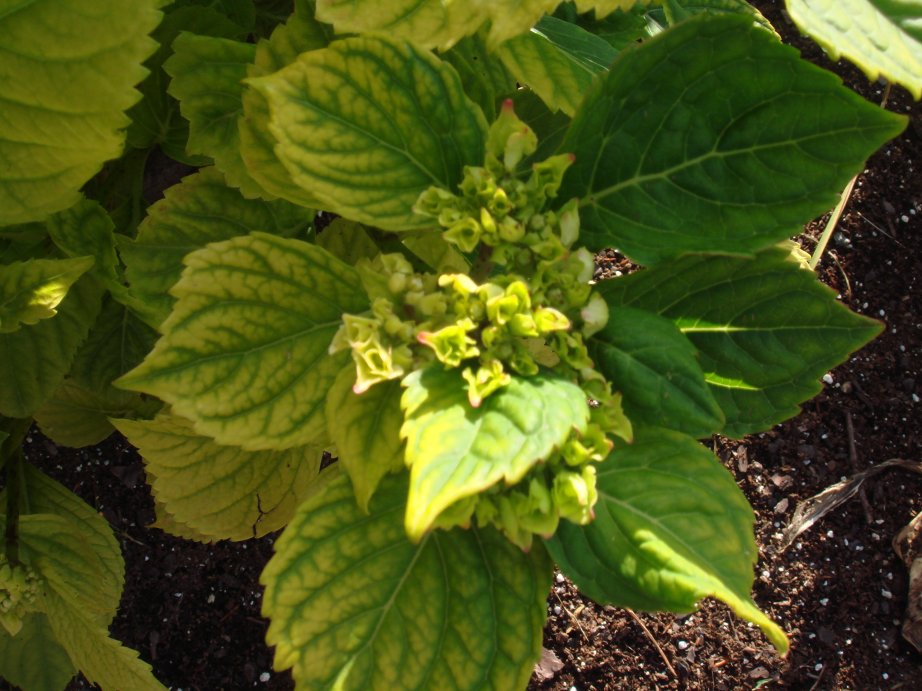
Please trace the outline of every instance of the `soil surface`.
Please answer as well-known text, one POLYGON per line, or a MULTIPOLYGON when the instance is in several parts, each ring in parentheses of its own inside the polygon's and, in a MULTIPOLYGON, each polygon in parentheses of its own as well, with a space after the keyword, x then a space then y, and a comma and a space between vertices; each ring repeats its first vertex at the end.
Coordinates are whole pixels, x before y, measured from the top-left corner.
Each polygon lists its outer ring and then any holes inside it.
MULTIPOLYGON (((922 254, 915 244, 922 231, 922 110, 902 89, 887 90, 846 64, 832 65, 812 43, 799 39, 773 3, 757 3, 782 34, 813 60, 834 70, 867 99, 914 118, 906 133, 874 156, 861 176, 820 268, 820 275, 852 309, 885 322, 882 336, 827 376, 825 390, 794 420, 741 442, 715 438, 711 443, 755 508, 760 559, 756 567, 756 602, 791 634, 791 653, 780 659, 756 629, 735 618, 723 604, 707 601, 691 616, 653 615, 599 606, 583 598, 560 576, 549 594, 544 657, 530 684, 532 690, 675 689, 922 689, 922 656, 901 637, 900 629, 907 600, 908 574, 890 546, 895 534, 922 509, 922 476, 894 468, 868 479, 864 493, 824 517, 784 552, 779 549, 781 533, 798 503, 849 475, 894 457, 920 461, 922 437, 922 254)), ((59 449, 36 433, 29 438, 27 457, 83 497, 110 521, 121 541, 127 564, 127 588, 111 634, 140 652, 166 686, 187 690, 292 689, 290 675, 272 671, 272 652, 263 644, 267 623, 261 616, 258 576, 272 552, 273 536, 244 543, 196 544, 144 527, 153 520, 152 504, 139 457, 125 441, 115 436, 95 449, 59 449)), ((606 275, 631 268, 615 252, 600 256, 601 271, 606 275)), ((826 222, 824 217, 809 224, 801 240, 809 252, 826 222)), ((79 678, 70 688, 88 688, 79 678)))

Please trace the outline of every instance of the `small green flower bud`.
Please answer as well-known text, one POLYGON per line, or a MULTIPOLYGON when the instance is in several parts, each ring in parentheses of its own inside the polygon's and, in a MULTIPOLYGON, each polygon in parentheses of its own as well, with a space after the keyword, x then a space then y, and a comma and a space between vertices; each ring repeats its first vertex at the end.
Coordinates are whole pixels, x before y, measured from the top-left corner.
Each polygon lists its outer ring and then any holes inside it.
POLYGON ((464 168, 463 180, 458 187, 465 198, 477 206, 485 205, 493 199, 497 189, 496 180, 491 172, 481 167, 468 166, 464 168))
POLYGON ((567 247, 571 247, 578 238, 579 234, 580 224, 578 209, 578 203, 576 199, 572 199, 560 209, 558 221, 560 230, 560 237, 563 244, 567 247))
POLYGON ((582 331, 584 337, 588 338, 602 330, 608 322, 609 316, 608 305, 599 293, 595 293, 591 295, 588 303, 584 306, 580 312, 580 316, 583 322, 582 331))
POLYGON ((443 238, 448 242, 455 245, 464 252, 468 252, 472 251, 476 248, 481 236, 481 227, 473 218, 465 217, 453 224, 448 230, 443 233, 443 238))
POLYGON ((498 389, 507 385, 511 382, 511 376, 504 369, 501 361, 493 359, 478 368, 476 374, 470 366, 462 371, 462 376, 468 383, 468 399, 472 407, 478 408, 483 400, 498 389))
POLYGON ((469 319, 465 319, 458 323, 447 326, 435 332, 422 331, 417 336, 418 341, 434 351, 438 360, 450 367, 458 367, 463 360, 478 356, 480 352, 476 345, 476 341, 468 336, 467 332, 475 328, 475 324, 469 319))
POLYGON ((480 223, 482 232, 484 236, 483 240, 489 244, 495 244, 497 236, 497 224, 487 208, 481 207, 480 212, 480 223))
POLYGON ((537 147, 537 136, 528 126, 515 115, 512 99, 507 99, 503 104, 500 114, 491 126, 488 134, 486 147, 487 153, 501 160, 506 170, 512 172, 522 159, 534 153, 537 147))
POLYGON ((532 166, 532 175, 528 182, 529 187, 541 196, 542 201, 556 196, 566 171, 574 162, 576 157, 572 154, 567 153, 550 157, 532 166))
POLYGON ((413 207, 413 212, 423 215, 433 217, 437 217, 445 206, 454 204, 456 199, 452 193, 444 189, 433 186, 421 193, 413 207))
POLYGON ((594 517, 593 508, 598 498, 596 486, 596 470, 594 465, 585 465, 580 472, 570 471, 562 471, 555 476, 552 491, 555 503, 561 516, 577 524, 588 524, 594 517))
POLYGON ((503 188, 497 188, 488 204, 488 208, 493 215, 498 218, 505 218, 514 208, 505 191, 503 188))
POLYGON ((560 331, 569 329, 571 325, 570 321, 565 315, 555 308, 549 307, 541 307, 534 311, 534 320, 539 333, 546 334, 555 331, 560 331))

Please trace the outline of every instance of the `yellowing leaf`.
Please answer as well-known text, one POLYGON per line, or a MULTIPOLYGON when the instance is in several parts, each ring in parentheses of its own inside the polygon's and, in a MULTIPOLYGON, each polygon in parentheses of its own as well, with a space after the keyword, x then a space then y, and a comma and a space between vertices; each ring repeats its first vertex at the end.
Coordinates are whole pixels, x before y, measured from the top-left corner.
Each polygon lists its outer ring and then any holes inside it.
POLYGON ((73 283, 93 265, 94 257, 82 257, 78 259, 37 259, 9 264, 0 268, 0 333, 10 333, 18 330, 23 324, 31 325, 56 315, 58 306, 64 298, 73 283))
POLYGON ((244 198, 239 191, 227 185, 222 174, 216 168, 204 168, 166 190, 164 199, 151 206, 134 239, 121 238, 120 250, 126 265, 131 294, 139 302, 130 304, 148 324, 158 327, 166 317, 175 301, 168 292, 181 275, 184 256, 210 243, 233 238, 257 230, 288 237, 304 231, 313 218, 313 212, 281 201, 270 202, 244 198))
POLYGON ((165 687, 155 679, 148 664, 140 660, 136 651, 127 648, 108 636, 107 631, 88 620, 83 612, 73 606, 57 592, 50 592, 45 600, 50 625, 58 641, 66 651, 72 662, 91 683, 97 684, 105 689, 130 689, 134 691, 167 691, 165 687))
POLYGON ((423 47, 446 49, 463 37, 475 32, 485 19, 485 2, 446 2, 442 0, 399 0, 387 2, 376 0, 317 0, 317 19, 335 25, 337 32, 348 33, 380 32, 399 39, 412 40, 423 47))
POLYGON ((529 554, 521 551, 492 529, 435 531, 416 546, 407 541, 401 523, 406 493, 405 477, 387 478, 372 501, 369 515, 357 508, 349 482, 343 474, 330 469, 324 488, 305 502, 276 544, 276 553, 260 578, 266 586, 262 612, 272 620, 266 639, 275 647, 275 668, 291 668, 297 688, 375 691, 467 689, 524 689, 539 654, 551 569, 545 550, 539 543, 529 554))
POLYGON ((590 415, 586 397, 579 387, 567 381, 543 375, 526 378, 513 378, 510 384, 489 396, 479 408, 472 408, 468 402, 466 385, 457 370, 444 370, 438 365, 411 373, 402 381, 406 389, 401 402, 406 417, 400 433, 407 441, 406 461, 411 470, 410 490, 407 503, 406 530, 413 541, 420 540, 441 512, 460 499, 484 490, 500 481, 513 484, 538 462, 545 459, 574 429, 584 431, 590 415))
POLYGON ((872 79, 882 76, 907 88, 917 100, 922 96, 922 0, 787 0, 786 5, 791 17, 801 30, 811 36, 827 50, 833 59, 841 56, 855 63, 872 79))
POLYGON ((327 48, 305 52, 295 63, 269 76, 249 81, 267 97, 271 112, 270 130, 278 142, 275 151, 295 182, 318 198, 328 210, 366 224, 390 230, 404 230, 432 225, 430 221, 411 211, 419 195, 433 185, 451 189, 461 179, 463 167, 482 163, 486 124, 482 111, 464 94, 457 74, 449 65, 412 44, 377 36, 352 38, 334 42, 327 48))
POLYGON ((356 271, 317 246, 260 233, 211 244, 185 257, 186 270, 171 292, 179 301, 162 327, 163 335, 145 361, 118 381, 119 386, 156 395, 171 405, 175 413, 192 421, 197 434, 214 438, 217 443, 251 450, 282 449, 310 445, 324 448, 328 442, 325 402, 326 392, 348 360, 348 353, 328 355, 328 348, 344 313, 360 313, 369 306, 356 271))
POLYGON ((78 189, 101 168, 104 162, 121 154, 128 119, 123 112, 141 97, 135 87, 146 74, 141 64, 156 49, 156 43, 147 36, 160 19, 159 0, 33 0, 29 2, 5 2, 0 14, 0 82, 3 94, 3 116, 0 123, 0 225, 40 220, 79 201, 78 189))
POLYGON ((155 498, 172 519, 206 538, 240 540, 261 536, 285 526, 320 472, 321 451, 307 447, 298 447, 280 451, 246 451, 238 447, 224 446, 194 432, 191 422, 164 412, 151 421, 113 420, 114 424, 139 451, 152 478, 151 484, 155 498))
MULTIPOLYGON (((269 130, 269 105, 262 93, 251 87, 247 87, 242 95, 243 114, 237 121, 240 140, 240 153, 247 167, 250 176, 266 190, 280 198, 307 207, 317 207, 321 204, 309 191, 295 184, 290 174, 275 154, 275 140, 269 130)), ((305 16, 297 10, 287 23, 276 28, 268 40, 260 40, 256 47, 254 62, 248 68, 247 76, 253 78, 268 75, 295 61, 300 53, 325 47, 329 44, 324 27, 311 16, 305 16)))

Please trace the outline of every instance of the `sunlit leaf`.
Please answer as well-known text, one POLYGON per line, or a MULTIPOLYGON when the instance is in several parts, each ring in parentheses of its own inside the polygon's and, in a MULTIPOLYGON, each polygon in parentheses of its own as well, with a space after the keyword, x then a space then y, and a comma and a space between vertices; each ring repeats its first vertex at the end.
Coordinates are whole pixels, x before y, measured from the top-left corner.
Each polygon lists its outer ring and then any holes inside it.
POLYGON ((401 524, 407 485, 402 477, 385 480, 372 502, 369 516, 357 508, 350 484, 343 474, 327 472, 330 478, 324 489, 305 502, 276 545, 276 552, 260 579, 266 586, 262 613, 272 619, 266 640, 275 647, 276 669, 291 669, 298 688, 331 688, 374 691, 408 688, 438 691, 449 688, 517 689, 525 686, 539 655, 551 569, 542 545, 525 554, 492 529, 436 531, 415 546, 407 540, 401 524))
POLYGON ((439 366, 431 366, 406 376, 402 382, 406 389, 401 402, 406 417, 400 435, 407 440, 406 463, 412 469, 406 519, 407 532, 413 540, 420 540, 441 512, 460 499, 478 493, 501 481, 511 485, 521 479, 529 469, 542 460, 575 429, 582 431, 588 422, 589 410, 585 395, 579 387, 565 380, 542 374, 526 378, 514 377, 510 383, 491 395, 477 408, 470 407, 466 385, 457 370, 444 370, 439 366))
POLYGON ((754 513, 730 474, 709 451, 689 437, 663 429, 650 429, 637 435, 633 444, 617 447, 598 470, 599 500, 595 507, 596 519, 586 527, 564 522, 548 545, 551 555, 584 594, 598 601, 637 609, 691 612, 702 597, 713 596, 727 603, 736 614, 759 625, 781 653, 788 649, 785 633, 757 608, 750 595, 757 552, 753 534, 754 513))

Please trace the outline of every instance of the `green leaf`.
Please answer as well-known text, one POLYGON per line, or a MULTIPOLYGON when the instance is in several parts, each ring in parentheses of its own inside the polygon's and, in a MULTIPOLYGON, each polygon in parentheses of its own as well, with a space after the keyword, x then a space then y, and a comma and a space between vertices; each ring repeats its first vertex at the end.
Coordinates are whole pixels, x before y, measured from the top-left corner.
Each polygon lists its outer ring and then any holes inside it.
POLYGON ((167 691, 154 677, 149 665, 138 658, 138 653, 126 647, 109 637, 105 629, 96 625, 88 619, 83 611, 72 606, 65 597, 53 591, 46 596, 46 607, 50 624, 56 638, 65 649, 74 665, 79 668, 88 681, 103 688, 120 689, 131 689, 135 691, 167 691))
POLYGON ((821 376, 880 332, 880 323, 855 314, 836 301, 833 291, 819 283, 811 272, 803 270, 785 248, 775 248, 751 258, 715 256, 688 256, 599 286, 614 313, 623 305, 652 311, 672 320, 698 350, 701 367, 727 422, 722 434, 733 437, 762 431, 799 413, 799 404, 819 393, 821 376))
POLYGON ((78 671, 71 661, 63 647, 56 641, 46 615, 38 611, 24 616, 21 629, 16 636, 10 636, 5 629, 0 629, 0 676, 10 683, 27 691, 59 691, 65 688, 68 682, 78 671))
POLYGON ((746 16, 777 36, 776 32, 770 23, 759 11, 745 0, 666 0, 663 4, 663 10, 670 24, 675 24, 690 18, 698 14, 737 14, 746 16))
MULTIPOLYGON (((79 536, 76 542, 86 545, 92 553, 92 559, 88 554, 82 557, 92 563, 93 577, 86 583, 79 582, 80 569, 75 569, 75 579, 71 586, 80 590, 85 586, 92 591, 92 600, 99 605, 93 608, 101 612, 100 625, 108 626, 115 614, 121 597, 124 581, 124 562, 119 545, 108 522, 101 514, 72 492, 30 464, 24 464, 24 473, 29 502, 29 511, 34 514, 46 514, 59 517, 70 525, 69 531, 75 531, 79 536)), ((65 562, 56 562, 64 569, 69 568, 65 562)))
POLYGON ((497 60, 487 48, 485 41, 480 34, 475 34, 461 40, 449 50, 440 54, 441 59, 453 66, 460 76, 464 91, 481 109, 489 121, 493 121, 499 113, 498 107, 500 99, 515 93, 517 89, 516 80, 505 67, 501 60, 497 60))
POLYGON ((606 71, 618 53, 604 40, 573 24, 551 17, 545 17, 529 32, 511 39, 500 46, 498 53, 507 68, 519 82, 528 86, 553 110, 561 110, 571 118, 597 75, 606 71))
POLYGON ((326 405, 330 436, 336 446, 338 456, 352 483, 356 499, 363 511, 367 511, 370 500, 384 476, 405 468, 403 443, 399 434, 403 418, 400 406, 401 390, 399 382, 395 380, 380 383, 359 395, 352 391, 356 376, 354 367, 350 365, 341 371, 328 394, 326 405))
POLYGON ((433 185, 451 189, 461 180, 463 166, 482 163, 486 126, 481 110, 465 96, 457 72, 434 56, 406 42, 397 42, 380 36, 352 38, 334 42, 328 48, 306 52, 295 63, 271 76, 250 80, 268 99, 272 116, 270 129, 277 140, 276 152, 295 182, 322 200, 324 208, 354 220, 391 231, 425 227, 432 223, 411 211, 420 193, 433 185))
POLYGON ((82 199, 74 206, 51 217, 47 224, 48 232, 55 245, 67 256, 75 259, 89 256, 96 260, 90 272, 109 289, 115 291, 124 289, 119 280, 118 270, 119 262, 115 248, 114 224, 109 216, 99 203, 91 200, 82 199))
POLYGON ((88 256, 77 259, 36 259, 4 265, 0 274, 0 334, 8 334, 18 331, 22 325, 32 325, 55 316, 58 307, 72 286, 94 263, 93 257, 88 256))
POLYGON ((0 226, 40 220, 79 201, 78 189, 99 170, 104 162, 121 154, 128 119, 123 112, 140 98, 134 87, 145 76, 141 63, 157 46, 147 35, 160 20, 159 0, 139 0, 130 4, 119 0, 36 0, 21 2, 6 1, 0 12, 0 81, 3 85, 3 117, 0 123, 0 226))
POLYGON ((316 244, 338 258, 351 265, 363 258, 372 259, 381 252, 366 230, 361 224, 341 218, 335 218, 317 237, 316 244))
POLYGON ((637 47, 620 52, 607 76, 593 87, 574 120, 561 149, 577 156, 558 195, 561 200, 579 196, 583 240, 593 247, 617 247, 639 263, 652 264, 687 251, 751 253, 780 241, 807 220, 834 206, 843 187, 873 151, 904 128, 906 119, 871 105, 841 85, 837 77, 808 63, 746 17, 701 15, 673 27, 637 47))
POLYGON ((759 625, 782 654, 789 647, 784 632, 757 608, 750 595, 757 550, 753 535, 754 514, 729 473, 709 451, 690 438, 669 430, 652 428, 637 435, 634 444, 617 448, 598 469, 596 519, 585 527, 563 521, 555 537, 547 543, 551 555, 582 593, 598 601, 636 609, 673 611, 679 613, 691 612, 702 597, 713 596, 725 602, 736 614, 759 625))
POLYGON ((139 451, 145 462, 145 467, 153 477, 151 484, 156 499, 174 520, 211 539, 243 540, 268 534, 286 525, 320 472, 321 452, 316 448, 298 447, 282 451, 247 451, 237 447, 221 445, 195 432, 191 422, 166 412, 149 421, 112 420, 116 427, 139 451))
POLYGON ((213 168, 205 168, 165 191, 164 199, 151 206, 134 239, 120 238, 119 250, 126 265, 131 294, 139 303, 129 303, 147 323, 158 328, 176 302, 168 292, 180 277, 184 256, 210 243, 225 240, 259 230, 287 237, 302 233, 310 224, 314 213, 281 201, 272 202, 245 199, 238 190, 228 186, 220 172, 213 168))
POLYGON ((820 43, 834 60, 841 56, 853 62, 872 79, 882 76, 907 88, 917 100, 922 96, 922 2, 918 0, 839 0, 835 2, 828 0, 787 0, 786 5, 790 16, 800 29, 820 43))
POLYGON ((12 333, 0 333, 0 415, 16 418, 30 417, 59 386, 70 368, 77 350, 93 323, 100 308, 100 288, 86 280, 79 280, 57 308, 58 315, 12 333))
POLYGON ((612 309, 606 327, 589 341, 589 351, 597 367, 623 396, 623 409, 632 423, 670 428, 701 439, 723 428, 724 416, 708 386, 696 356, 696 349, 670 320, 647 311, 620 305, 612 309))
POLYGON ((292 670, 298 688, 377 689, 524 689, 539 654, 551 571, 545 550, 539 545, 527 555, 491 529, 435 531, 416 546, 407 541, 401 525, 406 489, 405 478, 390 478, 382 484, 367 516, 356 506, 350 485, 342 474, 327 471, 328 485, 304 503, 276 545, 276 552, 260 579, 266 586, 262 613, 272 619, 266 640, 276 647, 275 668, 292 670))
MULTIPOLYGON (((117 544, 109 531, 107 535, 119 560, 119 571, 114 585, 108 565, 111 545, 100 550, 92 530, 83 522, 94 513, 75 497, 63 499, 64 512, 21 515, 19 524, 22 553, 26 561, 39 572, 46 585, 42 604, 55 638, 66 651, 72 663, 92 682, 98 683, 105 688, 130 689, 164 689, 151 675, 149 666, 139 661, 135 652, 127 649, 108 637, 106 628, 114 616, 121 588, 123 567, 117 544), (75 501, 86 508, 68 515, 75 501)), ((51 497, 52 504, 68 494, 65 490, 51 497)), ((59 502, 54 508, 63 508, 59 502)))
POLYGON ((247 69, 255 55, 255 45, 221 38, 181 33, 173 44, 174 54, 164 63, 163 68, 172 78, 167 92, 179 101, 182 114, 190 123, 187 151, 211 157, 230 185, 239 188, 245 197, 272 197, 250 177, 239 151, 238 117, 242 114, 243 79, 247 76, 247 69))
POLYGON ((127 136, 128 146, 143 149, 158 146, 170 157, 191 165, 203 165, 208 163, 195 160, 203 158, 186 154, 186 145, 189 134, 189 123, 181 116, 178 102, 166 92, 170 79, 163 69, 163 64, 172 54, 172 43, 182 31, 201 35, 246 40, 248 30, 231 20, 216 8, 197 4, 173 2, 165 10, 165 16, 152 35, 159 45, 158 49, 144 64, 149 71, 148 76, 138 87, 143 95, 143 99, 128 111, 131 121, 127 136))
POLYGON ((161 406, 159 401, 135 393, 123 391, 110 387, 100 390, 87 389, 71 379, 66 379, 52 395, 34 414, 36 421, 44 434, 59 445, 76 448, 95 445, 107 438, 115 429, 109 421, 109 417, 129 417, 154 415, 161 406))
MULTIPOLYGON (((254 88, 248 86, 242 95, 243 115, 238 120, 240 144, 240 153, 247 167, 249 175, 270 193, 278 197, 306 207, 317 207, 322 205, 312 193, 296 184, 288 171, 275 153, 275 139, 269 130, 270 112, 268 103, 264 95, 254 88)), ((247 77, 254 78, 269 75, 294 62, 301 53, 326 47, 329 41, 324 27, 311 16, 296 13, 287 23, 275 29, 268 40, 262 40, 257 44, 254 61, 248 68, 247 77)))
POLYGON ((163 336, 144 362, 119 380, 117 385, 155 395, 172 405, 175 414, 193 421, 196 433, 214 438, 218 443, 252 450, 289 448, 306 445, 327 446, 327 424, 324 408, 326 392, 348 360, 348 352, 330 356, 327 351, 344 313, 359 314, 369 307, 356 271, 315 245, 259 233, 209 245, 185 257, 186 268, 172 292, 179 302, 162 327, 163 336))
POLYGON ((468 273, 470 269, 470 263, 464 255, 444 239, 443 233, 435 231, 423 231, 418 235, 406 233, 401 236, 401 243, 414 255, 420 259, 429 267, 439 273, 468 273))
POLYGON ((586 396, 579 387, 567 381, 543 374, 527 378, 515 377, 509 384, 490 396, 477 408, 472 408, 468 402, 466 385, 457 370, 445 370, 436 365, 412 373, 402 380, 406 389, 401 402, 406 417, 400 435, 407 441, 406 462, 411 469, 410 491, 407 504, 406 529, 412 540, 419 541, 441 512, 457 501, 482 491, 501 481, 514 485, 537 463, 545 459, 574 429, 584 431, 588 422, 589 412, 586 396))
POLYGON ((96 321, 76 355, 69 376, 85 389, 104 394, 114 391, 111 385, 113 381, 139 364, 152 348, 157 338, 157 333, 138 318, 127 307, 110 298, 105 300, 96 321))

